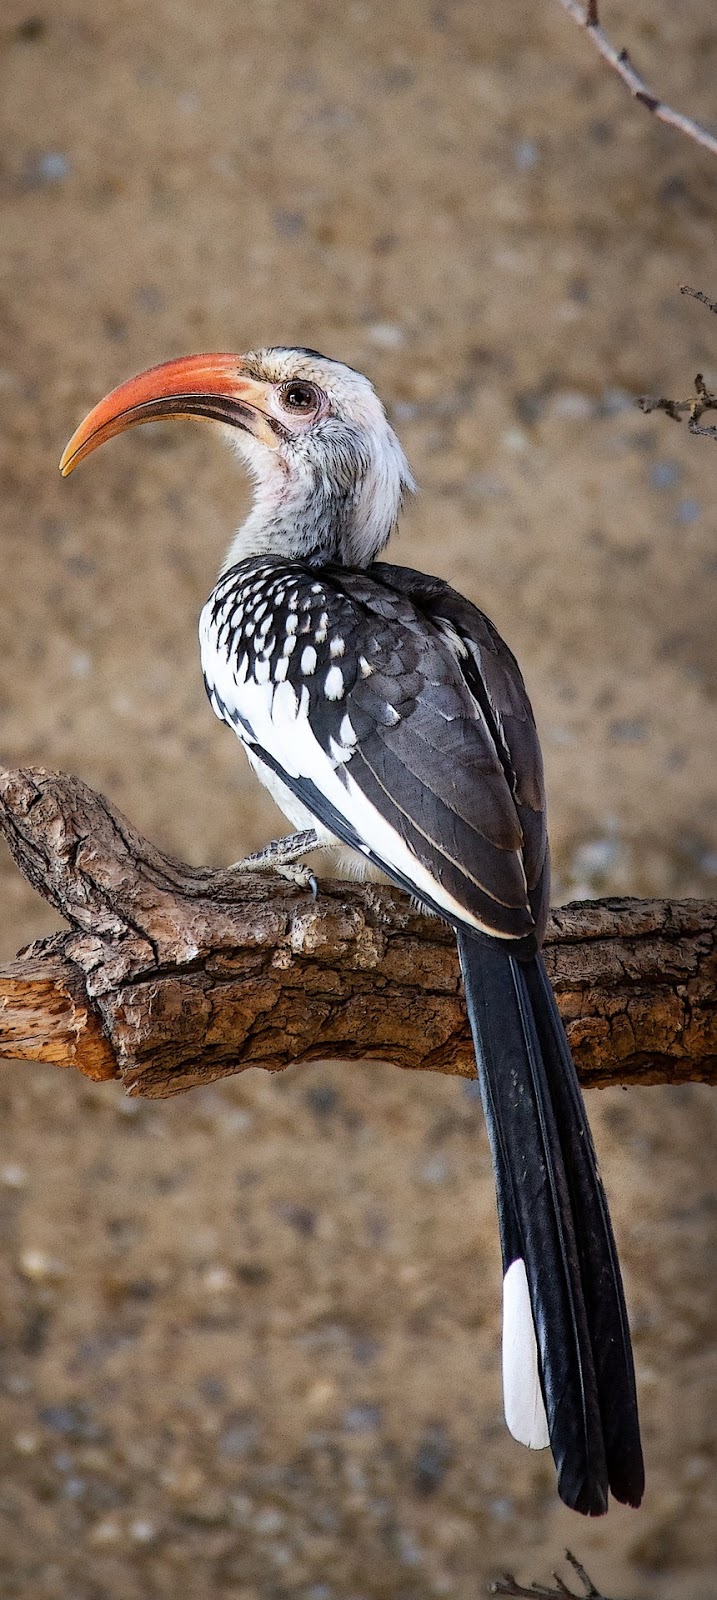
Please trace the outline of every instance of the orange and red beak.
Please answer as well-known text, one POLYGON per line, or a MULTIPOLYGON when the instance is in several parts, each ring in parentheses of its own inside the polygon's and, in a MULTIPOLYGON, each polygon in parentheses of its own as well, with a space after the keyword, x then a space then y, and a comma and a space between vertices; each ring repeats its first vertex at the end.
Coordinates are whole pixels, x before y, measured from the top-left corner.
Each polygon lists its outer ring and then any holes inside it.
POLYGON ((145 422, 163 418, 195 416, 208 418, 242 429, 276 450, 283 433, 281 425, 268 411, 270 385, 246 374, 241 357, 225 353, 210 353, 179 358, 151 368, 116 388, 93 408, 72 436, 60 460, 60 471, 65 477, 96 448, 114 435, 145 422))

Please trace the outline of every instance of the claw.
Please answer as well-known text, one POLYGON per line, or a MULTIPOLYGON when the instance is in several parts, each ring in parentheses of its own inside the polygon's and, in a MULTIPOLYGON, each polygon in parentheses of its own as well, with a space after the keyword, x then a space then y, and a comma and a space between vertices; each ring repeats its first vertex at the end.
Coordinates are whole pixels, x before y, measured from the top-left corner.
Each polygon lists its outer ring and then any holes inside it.
POLYGON ((318 882, 314 873, 306 866, 297 863, 283 866, 278 866, 273 869, 281 876, 298 887, 309 890, 314 900, 318 898, 318 882))

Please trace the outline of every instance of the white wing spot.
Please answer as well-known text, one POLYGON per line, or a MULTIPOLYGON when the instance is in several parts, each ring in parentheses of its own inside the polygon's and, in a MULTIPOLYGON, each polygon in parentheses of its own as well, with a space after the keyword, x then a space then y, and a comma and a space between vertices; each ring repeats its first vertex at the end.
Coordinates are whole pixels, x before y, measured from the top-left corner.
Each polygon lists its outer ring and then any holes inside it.
POLYGON ((387 702, 385 702, 384 713, 384 721, 386 726, 396 726, 401 720, 400 716, 396 709, 387 702))
POLYGON ((254 608, 254 619, 255 623, 260 621, 267 609, 267 602, 264 600, 254 608))
POLYGON ((332 659, 340 658, 345 654, 345 641, 341 636, 335 636, 330 643, 330 655, 332 659))
POLYGON ((287 634, 292 634, 296 633, 298 626, 298 617, 295 612, 287 616, 285 626, 287 634))
POLYGON ((302 653, 300 665, 301 671, 304 675, 310 675, 314 673, 316 667, 317 659, 316 651, 313 646, 306 646, 302 653))
POLYGON ((259 657, 255 660, 254 667, 254 676, 257 683, 263 684, 268 681, 270 673, 270 664, 268 659, 263 657, 259 657))
POLYGON ((317 595, 322 595, 323 593, 322 585, 319 583, 314 583, 311 587, 311 593, 317 595))
POLYGON ((283 682, 287 676, 289 665, 289 660, 286 655, 282 655, 277 662, 274 671, 274 679, 276 683, 283 682))
POLYGON ((339 731, 339 737, 342 744, 345 747, 353 745, 357 742, 357 736, 350 719, 349 715, 345 714, 342 719, 339 731))
POLYGON ((340 700, 344 692, 344 678, 341 669, 337 666, 332 666, 327 673, 324 682, 324 689, 327 699, 334 701, 340 700))
POLYGON ((289 633, 284 641, 282 654, 286 657, 290 657, 292 655, 297 643, 297 639, 295 633, 289 633))
POLYGON ((362 676, 366 678, 372 675, 374 669, 372 667, 362 654, 359 658, 359 665, 362 676))

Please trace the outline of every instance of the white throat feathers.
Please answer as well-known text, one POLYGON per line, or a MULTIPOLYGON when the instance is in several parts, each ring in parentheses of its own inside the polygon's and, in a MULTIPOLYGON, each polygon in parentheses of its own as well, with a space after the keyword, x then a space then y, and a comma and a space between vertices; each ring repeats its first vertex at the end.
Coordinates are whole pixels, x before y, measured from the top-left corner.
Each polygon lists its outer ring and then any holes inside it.
POLYGON ((254 501, 250 514, 232 539, 222 571, 248 557, 270 554, 320 564, 334 562, 364 569, 381 553, 397 523, 404 495, 416 488, 404 453, 370 381, 349 367, 312 352, 279 348, 251 353, 245 360, 250 371, 266 383, 285 384, 293 379, 314 384, 325 400, 322 412, 313 423, 285 428, 276 449, 241 429, 227 428, 225 433, 253 479, 254 501))

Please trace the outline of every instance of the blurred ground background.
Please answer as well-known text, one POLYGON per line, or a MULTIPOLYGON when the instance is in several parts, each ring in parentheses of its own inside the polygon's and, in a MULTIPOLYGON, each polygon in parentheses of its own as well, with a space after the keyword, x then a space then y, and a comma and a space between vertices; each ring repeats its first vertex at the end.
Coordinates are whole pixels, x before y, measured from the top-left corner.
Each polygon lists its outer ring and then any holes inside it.
MULTIPOLYGON (((278 822, 203 698, 194 624, 247 493, 216 433, 204 427, 144 429, 112 445, 64 485, 55 471, 61 447, 87 407, 124 376, 175 353, 277 342, 312 344, 369 372, 385 397, 422 486, 393 555, 448 576, 490 612, 520 657, 536 704, 546 756, 558 898, 578 893, 711 894, 716 882, 715 445, 633 407, 639 392, 688 392, 695 370, 717 379, 717 321, 677 292, 684 280, 715 294, 716 163, 634 105, 553 0, 331 3, 327 0, 4 1, 0 23, 2 106, 0 274, 2 450, 1 759, 67 767, 103 789, 157 842, 194 862, 227 862, 272 834, 278 822)), ((585 1525, 557 1505, 550 1462, 513 1446, 502 1426, 498 1378, 499 1268, 488 1157, 477 1102, 460 1085, 373 1067, 321 1065, 272 1080, 254 1073, 166 1105, 137 1105, 47 1067, 0 1068, 0 1593, 9 1600, 214 1600, 473 1600, 498 1569, 546 1579, 569 1542, 610 1595, 705 1600, 716 1593, 714 1092, 688 1087, 590 1096, 631 1302, 649 1478, 644 1510, 585 1525)), ((667 98, 698 117, 714 119, 717 25, 711 0, 605 2, 605 24, 667 98)), ((54 924, 4 855, 0 859, 2 956, 54 924)))

